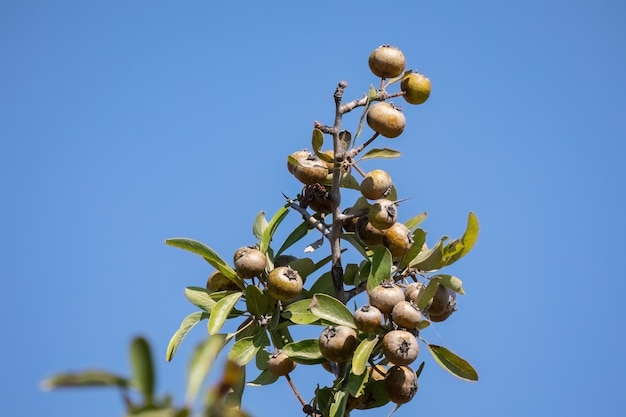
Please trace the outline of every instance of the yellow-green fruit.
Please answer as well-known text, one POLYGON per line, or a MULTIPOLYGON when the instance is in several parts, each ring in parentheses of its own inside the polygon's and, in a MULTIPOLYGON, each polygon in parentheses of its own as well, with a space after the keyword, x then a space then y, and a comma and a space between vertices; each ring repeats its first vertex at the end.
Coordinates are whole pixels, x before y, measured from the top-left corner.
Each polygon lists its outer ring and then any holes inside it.
POLYGON ((369 219, 367 215, 359 217, 356 223, 356 234, 359 240, 369 247, 374 247, 383 245, 383 239, 384 235, 382 231, 376 228, 370 224, 369 219))
POLYGON ((234 282, 226 277, 224 274, 219 271, 216 271, 210 275, 207 280, 206 287, 209 291, 214 292, 229 290, 240 290, 239 286, 234 282))
POLYGON ((326 180, 328 173, 328 168, 325 162, 318 158, 317 156, 305 151, 298 151, 290 155, 295 159, 296 163, 293 163, 288 160, 288 169, 302 184, 310 185, 323 182, 326 180))
POLYGON ((290 358, 280 350, 276 350, 270 357, 268 361, 268 370, 272 375, 277 376, 284 376, 288 374, 295 369, 296 363, 290 358))
POLYGON ((403 96, 408 103, 417 105, 425 102, 429 98, 431 91, 431 83, 428 78, 421 74, 415 73, 411 73, 404 77, 401 82, 401 90, 405 93, 403 96))
POLYGON ((391 78, 399 76, 404 71, 406 64, 406 60, 401 50, 391 45, 382 45, 370 53, 368 60, 369 66, 374 75, 383 78, 391 78))
POLYGON ((386 171, 379 169, 375 169, 367 174, 360 184, 360 191, 365 198, 372 200, 377 200, 386 197, 391 190, 393 183, 391 177, 386 171))
POLYGON ((267 286, 269 294, 277 300, 286 301, 294 299, 301 293, 303 286, 303 282, 298 272, 288 266, 282 266, 280 267, 274 268, 267 278, 267 286))
POLYGON ((407 254, 413 245, 413 238, 410 229, 402 223, 397 222, 383 232, 383 245, 388 248, 391 253, 393 258, 398 258, 407 254))
POLYGON ((390 400, 391 401, 397 404, 403 404, 411 401, 418 389, 417 375, 413 370, 406 366, 393 366, 386 373, 384 384, 385 390, 390 400))
POLYGON ((369 127, 376 132, 385 137, 390 138, 398 137, 403 131, 406 125, 406 119, 403 113, 399 109, 387 102, 380 102, 370 107, 368 111, 366 119, 369 127))
POLYGON ((379 199, 371 205, 368 213, 368 217, 371 225, 376 228, 383 231, 391 227, 396 223, 398 214, 397 209, 397 205, 392 201, 385 199, 379 199))

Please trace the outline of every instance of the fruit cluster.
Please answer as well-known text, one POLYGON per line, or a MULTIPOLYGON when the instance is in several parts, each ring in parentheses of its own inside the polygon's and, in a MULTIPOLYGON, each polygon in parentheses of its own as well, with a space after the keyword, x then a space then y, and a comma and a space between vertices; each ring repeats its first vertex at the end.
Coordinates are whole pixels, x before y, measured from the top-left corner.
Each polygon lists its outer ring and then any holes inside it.
POLYGON ((268 221, 262 212, 255 220, 253 231, 258 243, 236 249, 230 265, 203 243, 186 239, 170 239, 166 243, 197 253, 217 269, 207 279, 205 288, 187 287, 186 294, 190 301, 201 309, 201 314, 187 316, 169 344, 168 360, 190 328, 199 321, 208 318, 210 336, 222 335, 222 348, 234 339, 227 358, 241 367, 254 360, 261 374, 252 382, 256 385, 272 384, 280 377, 289 378, 298 364, 323 366, 337 377, 332 386, 317 389, 313 401, 315 407, 304 403, 295 389, 296 396, 317 416, 341 417, 353 409, 369 409, 391 402, 402 405, 414 398, 424 361, 414 371, 411 367, 417 359, 420 341, 443 367, 460 378, 474 380, 478 378, 472 366, 445 348, 427 343, 419 333, 433 322, 445 321, 456 309, 456 293, 463 294, 462 282, 456 277, 438 272, 469 252, 478 238, 478 222, 470 212, 467 229, 461 238, 448 242, 446 236, 430 248, 425 243, 426 232, 418 227, 427 214, 419 214, 404 222, 400 221, 397 191, 390 174, 382 169, 374 169, 366 173, 359 165, 363 159, 396 158, 401 154, 393 149, 368 149, 377 137, 397 138, 405 131, 406 119, 401 109, 387 101, 400 96, 409 104, 422 104, 430 97, 431 83, 424 75, 405 69, 406 59, 398 48, 383 44, 370 54, 368 62, 372 73, 380 79, 380 88, 373 89, 362 99, 342 104, 342 96, 347 84, 341 81, 335 92, 337 119, 332 127, 316 122, 311 143, 312 151, 298 150, 287 157, 287 169, 303 186, 296 199, 287 198, 287 203, 268 221), (308 234, 313 229, 322 233, 320 241, 307 247, 306 252, 312 252, 326 240, 330 241, 331 255, 315 262, 309 257, 298 258, 284 254, 286 250, 308 234), (277 251, 272 245, 274 233, 291 209, 301 214, 304 222, 292 230, 277 251), (340 129, 342 115, 360 106, 363 111, 354 139, 351 133, 340 129), (289 328, 300 325, 321 326, 323 330, 311 339, 293 340, 289 328), (360 262, 342 265, 342 242, 346 242, 364 257, 360 262), (352 312, 346 307, 347 301, 365 292, 369 302, 352 312), (339 207, 345 188, 360 193, 348 208, 339 207), (234 333, 220 333, 225 322, 234 318, 244 318, 234 333), (373 132, 372 136, 355 148, 364 120, 373 132), (333 149, 323 151, 324 134, 333 138, 333 149), (401 89, 391 94, 387 88, 398 81, 401 89))

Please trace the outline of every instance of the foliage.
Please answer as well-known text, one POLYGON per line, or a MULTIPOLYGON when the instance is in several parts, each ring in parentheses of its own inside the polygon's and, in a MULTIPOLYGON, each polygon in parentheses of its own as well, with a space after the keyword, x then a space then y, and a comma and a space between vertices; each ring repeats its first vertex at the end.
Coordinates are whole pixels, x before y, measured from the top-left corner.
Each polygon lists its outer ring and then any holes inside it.
POLYGON ((440 366, 458 378, 477 382, 478 374, 470 364, 447 348, 429 343, 419 333, 431 323, 447 320, 456 310, 456 295, 466 294, 460 278, 440 271, 468 254, 476 243, 479 231, 477 216, 470 211, 465 232, 456 240, 443 236, 429 248, 426 244, 427 232, 420 227, 427 216, 425 212, 410 216, 403 224, 399 220, 398 191, 384 172, 366 174, 359 165, 363 161, 400 157, 400 151, 386 147, 368 148, 379 137, 394 138, 401 135, 406 121, 404 113, 387 100, 406 96, 409 103, 422 104, 430 94, 430 80, 419 74, 419 83, 401 82, 401 90, 393 94, 386 90, 391 86, 418 73, 404 70, 404 56, 397 48, 382 46, 371 54, 369 64, 374 74, 384 74, 377 89, 372 86, 363 98, 344 103, 343 96, 348 83, 340 82, 334 93, 336 117, 333 126, 315 122, 311 142, 312 152, 296 151, 287 157, 288 170, 304 187, 295 198, 286 197, 286 201, 269 220, 262 211, 254 219, 252 232, 257 242, 248 250, 236 252, 232 264, 207 245, 194 239, 174 238, 166 240, 166 244, 200 256, 215 269, 206 287, 187 287, 184 294, 198 310, 185 317, 169 342, 165 357, 170 362, 190 330, 201 321, 207 320, 208 337, 196 349, 190 361, 187 393, 184 407, 175 409, 168 398, 159 399, 153 394, 155 375, 150 349, 145 339, 137 338, 131 344, 132 379, 97 371, 60 375, 46 380, 45 387, 52 388, 83 386, 114 386, 123 392, 129 415, 156 416, 185 416, 191 413, 202 384, 218 357, 227 358, 221 379, 205 396, 204 415, 244 415, 240 410, 245 387, 275 384, 284 376, 308 415, 330 417, 342 417, 353 410, 379 407, 393 401, 397 407, 413 399, 425 361, 412 370, 411 365, 395 366, 386 358, 390 343, 400 343, 394 352, 397 359, 422 343, 440 366), (418 314, 414 326, 405 326, 401 333, 392 313, 370 299, 373 306, 383 311, 382 323, 367 331, 358 328, 348 303, 362 293, 375 291, 384 297, 395 297, 393 304, 406 300, 418 314), (300 397, 288 371, 299 372, 298 366, 321 366, 336 374, 332 386, 320 387, 307 399, 300 397), (275 242, 276 233, 293 210, 303 218, 303 222, 287 232, 285 241, 275 242), (298 258, 284 253, 311 233, 318 233, 320 238, 306 247, 304 255, 298 258), (359 107, 363 111, 354 135, 341 127, 344 115, 359 107), (241 253, 261 253, 261 269, 250 278, 244 274, 259 257, 247 259, 241 253), (278 373, 270 363, 278 354, 287 364, 287 372, 278 373), (311 337, 293 340, 292 329, 306 325, 311 337), (363 193, 350 205, 340 206, 346 199, 348 189, 363 193), (126 392, 135 388, 141 395, 141 403, 132 403, 126 392), (318 259, 316 252, 327 240, 332 252, 318 259), (344 250, 353 248, 359 258, 345 264, 344 250), (373 131, 371 137, 357 145, 366 123, 373 131), (336 346, 350 350, 333 357, 328 352, 336 346), (324 136, 332 137, 332 149, 324 150, 324 136), (409 338, 404 341, 388 341, 393 333, 409 338), (398 386, 395 375, 410 375, 398 386), (336 363, 333 358, 345 356, 350 359, 336 363), (281 272, 268 279, 279 267, 281 272), (369 179, 360 181, 354 175, 369 179))

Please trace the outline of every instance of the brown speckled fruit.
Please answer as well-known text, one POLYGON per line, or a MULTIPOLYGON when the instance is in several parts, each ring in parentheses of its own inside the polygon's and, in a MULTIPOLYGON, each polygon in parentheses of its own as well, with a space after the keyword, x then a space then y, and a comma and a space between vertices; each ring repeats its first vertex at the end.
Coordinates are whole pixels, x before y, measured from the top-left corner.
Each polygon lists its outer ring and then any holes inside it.
POLYGON ((400 258, 408 253, 414 241, 410 229, 402 223, 396 222, 389 228, 383 231, 383 245, 388 248, 391 253, 393 258, 400 258))
POLYGON ((288 170, 301 182, 308 185, 312 184, 321 183, 326 180, 328 173, 328 168, 325 162, 320 159, 315 155, 305 151, 298 151, 290 155, 296 160, 296 164, 288 161, 288 170))
POLYGON ((403 131, 406 125, 406 119, 403 113, 396 107, 386 102, 378 102, 369 108, 366 119, 369 127, 376 132, 385 137, 390 138, 398 137, 403 131))
POLYGON ((281 267, 274 268, 267 278, 267 286, 269 294, 277 300, 286 301, 294 299, 301 293, 303 286, 303 282, 298 272, 288 266, 279 266, 281 267))
POLYGON ((456 294, 451 290, 447 288, 440 284, 432 300, 432 303, 428 309, 428 313, 430 317, 435 316, 435 317, 443 315, 447 310, 449 305, 454 304, 454 308, 456 305, 456 294))
POLYGON ((377 200, 386 197, 389 193, 393 184, 391 177, 386 171, 379 169, 375 169, 367 174, 362 181, 360 185, 360 191, 365 198, 372 200, 377 200))
POLYGON ((279 376, 284 376, 288 374, 295 369, 296 363, 290 358, 280 350, 276 350, 270 357, 268 361, 268 370, 272 375, 279 376))
POLYGON ((394 306, 391 315, 393 322, 399 327, 411 330, 417 328, 419 324, 422 319, 422 316, 416 305, 414 303, 405 300, 400 302, 394 306))
POLYGON ((417 105, 422 104, 429 98, 431 91, 431 83, 429 79, 423 75, 418 73, 411 73, 402 78, 401 84, 401 90, 405 93, 403 96, 408 103, 417 105))
POLYGON ((368 216, 360 216, 357 221, 356 226, 356 234, 359 240, 369 247, 374 247, 383 245, 383 233, 381 230, 377 229, 370 224, 368 216))
POLYGON ((391 45, 382 45, 371 52, 368 59, 368 63, 371 71, 375 75, 382 78, 391 78, 399 76, 404 71, 406 64, 406 60, 401 50, 391 45))
POLYGON ((351 358, 357 346, 358 342, 357 334, 355 330, 346 326, 329 326, 323 330, 319 338, 319 343, 320 351, 327 360, 335 362, 342 362, 351 358))
POLYGON ((365 305, 358 309, 354 314, 354 321, 356 326, 360 331, 365 332, 370 332, 374 330, 379 327, 382 323, 382 316, 381 311, 377 308, 373 306, 369 305, 365 305))
POLYGON ((393 282, 389 281, 383 281, 382 283, 375 287, 370 291, 368 293, 370 305, 374 306, 380 310, 384 314, 389 314, 395 305, 405 299, 403 290, 393 282))
POLYGON ((371 225, 376 228, 383 231, 391 227, 397 222, 398 212, 396 203, 386 199, 380 199, 372 203, 368 213, 368 217, 371 225))
POLYGON ((386 333, 383 339, 382 349, 385 356, 388 360, 396 365, 408 365, 415 361, 419 353, 419 348, 417 338, 411 332, 404 330, 393 330, 386 333))
POLYGON ((406 366, 392 366, 387 372, 384 383, 385 390, 390 400, 391 401, 397 404, 403 404, 411 401, 418 389, 417 375, 413 370, 406 366))
POLYGON ((242 279, 251 278, 259 275, 264 272, 266 265, 266 256, 260 250, 250 247, 241 247, 234 253, 233 259, 236 272, 242 279))

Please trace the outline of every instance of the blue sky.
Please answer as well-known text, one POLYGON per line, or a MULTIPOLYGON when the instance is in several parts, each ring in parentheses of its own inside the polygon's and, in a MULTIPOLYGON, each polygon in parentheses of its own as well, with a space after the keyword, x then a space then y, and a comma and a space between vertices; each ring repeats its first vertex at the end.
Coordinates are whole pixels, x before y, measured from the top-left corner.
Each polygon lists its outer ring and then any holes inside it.
MULTIPOLYGON (((367 56, 378 44, 391 43, 403 49, 409 65, 430 77, 434 93, 424 106, 404 106, 409 124, 401 138, 379 144, 403 151, 399 161, 363 164, 367 170, 382 166, 392 174, 401 195, 412 198, 401 206, 401 219, 426 210, 430 214, 424 226, 432 243, 442 235, 461 235, 468 211, 475 211, 481 222, 481 238, 473 252, 450 269, 464 280, 467 295, 459 299, 459 311, 427 337, 451 347, 477 367, 482 380, 475 384, 460 382, 428 360, 417 397, 396 415, 440 413, 473 416, 624 415, 621 385, 626 368, 619 337, 626 316, 618 301, 625 288, 620 259, 625 228, 623 174, 626 54, 625 7, 621 1, 411 2, 384 5, 379 2, 139 2, 5 2, 0 5, 0 231, 0 267, 5 285, 0 297, 4 327, 0 355, 4 360, 0 408, 7 415, 121 416, 123 408, 117 393, 105 390, 42 393, 38 382, 53 372, 98 367, 128 373, 127 344, 138 333, 153 341, 160 379, 159 389, 182 401, 187 359, 194 345, 204 337, 202 326, 196 327, 171 364, 163 361, 166 344, 183 317, 195 310, 182 295, 185 285, 202 285, 213 269, 199 258, 163 244, 164 239, 181 235, 202 240, 227 258, 240 246, 254 243, 250 225, 259 210, 272 214, 283 203, 281 192, 296 195, 300 187, 285 169, 286 155, 308 145, 313 121, 333 122, 332 94, 338 80, 348 80, 347 97, 358 98, 376 81, 367 68, 367 56)), ((284 382, 271 387, 249 389, 245 395, 253 415, 259 417, 298 412, 300 407, 284 382)), ((326 374, 298 368, 293 379, 308 393, 314 382, 330 383, 326 374)), ((391 406, 361 415, 389 415, 391 406)), ((345 120, 347 129, 355 129, 357 115, 345 120)))

